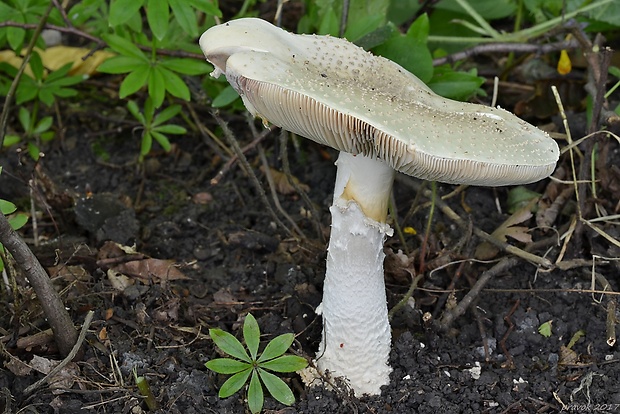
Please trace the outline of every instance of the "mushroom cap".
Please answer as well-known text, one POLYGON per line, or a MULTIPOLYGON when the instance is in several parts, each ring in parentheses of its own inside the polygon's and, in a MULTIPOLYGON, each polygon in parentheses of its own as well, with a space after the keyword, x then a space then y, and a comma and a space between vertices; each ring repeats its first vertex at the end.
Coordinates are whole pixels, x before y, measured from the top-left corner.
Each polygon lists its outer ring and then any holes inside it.
POLYGON ((546 133, 502 109, 455 101, 438 96, 416 77, 394 62, 372 54, 343 39, 326 36, 292 34, 259 19, 244 18, 210 28, 201 36, 200 45, 206 57, 215 67, 214 76, 224 73, 228 81, 239 93, 251 113, 292 132, 342 151, 379 158, 398 171, 424 179, 459 184, 498 186, 536 182, 552 173, 559 157, 558 145, 546 133))

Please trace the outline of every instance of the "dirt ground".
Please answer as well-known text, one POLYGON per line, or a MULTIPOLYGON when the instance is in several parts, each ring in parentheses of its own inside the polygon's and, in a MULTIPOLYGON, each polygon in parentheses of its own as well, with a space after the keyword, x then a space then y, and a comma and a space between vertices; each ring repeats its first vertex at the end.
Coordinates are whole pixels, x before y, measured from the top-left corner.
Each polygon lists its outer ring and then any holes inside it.
MULTIPOLYGON (((47 327, 35 299, 24 281, 18 280, 19 296, 2 295, 2 343, 6 350, 0 376, 5 413, 143 412, 146 408, 135 387, 132 370, 147 378, 162 413, 244 413, 243 393, 221 400, 216 393, 224 378, 207 370, 203 363, 218 355, 206 334, 212 326, 237 334, 245 313, 254 313, 267 340, 280 333, 293 332, 298 336, 293 350, 311 360, 321 338, 321 320, 313 313, 320 301, 325 257, 323 237, 328 233, 334 154, 306 142, 288 152, 294 175, 309 188, 308 194, 320 214, 322 236, 318 234, 303 200, 296 194, 278 195, 283 207, 309 238, 297 240, 275 225, 243 171, 235 164, 215 186, 209 182, 224 165, 196 135, 178 139, 173 154, 158 153, 146 160, 144 175, 133 163, 138 144, 128 128, 112 140, 85 125, 89 112, 70 117, 64 140, 55 142, 36 169, 24 154, 3 152, 1 162, 4 168, 1 196, 28 203, 27 179, 33 178, 36 188, 40 245, 34 250, 55 279, 76 324, 81 324, 88 309, 96 312, 80 359, 67 371, 72 381, 40 388, 28 397, 22 391, 43 375, 36 370, 18 366, 17 360, 33 365, 33 358, 58 359, 52 341, 33 337, 47 327), (184 277, 167 279, 156 269, 146 279, 113 277, 101 263, 102 257, 114 257, 107 240, 136 247, 137 251, 153 258, 173 260, 184 277), (140 205, 133 204, 140 191, 140 205)), ((286 376, 298 399, 293 407, 284 407, 267 397, 264 412, 285 413, 410 413, 467 412, 517 413, 574 411, 620 412, 620 350, 606 343, 607 296, 573 292, 591 287, 592 268, 588 266, 567 270, 540 271, 523 261, 492 278, 466 314, 456 319, 448 330, 440 330, 435 323, 450 303, 461 300, 473 283, 492 263, 453 264, 430 271, 434 259, 465 257, 480 241, 469 237, 438 210, 435 215, 427 249, 428 268, 419 290, 393 317, 392 381, 378 397, 357 399, 345 392, 304 386, 297 375, 286 376), (551 336, 540 335, 538 326, 551 320, 551 336), (579 332, 583 335, 568 349, 572 337, 579 332), (454 297, 446 297, 451 282, 454 286, 454 297), (461 254, 455 254, 458 243, 464 244, 461 254), (432 314, 430 323, 422 314, 432 314)), ((469 206, 472 224, 492 232, 505 218, 495 204, 506 199, 507 189, 469 188, 449 202, 462 217, 469 206)), ((395 237, 386 244, 387 253, 407 250, 416 263, 429 208, 424 198, 418 199, 407 183, 410 177, 396 182, 395 197, 401 221, 413 203, 421 207, 402 225, 418 229, 418 236, 405 235, 405 245, 395 237)), ((386 274, 390 308, 400 301, 412 279, 402 268, 412 271, 418 264, 394 266, 391 260, 386 274)), ((614 291, 620 290, 617 265, 601 260, 595 271, 605 274, 614 291)), ((271 133, 262 143, 273 168, 279 168, 276 133, 271 133)), ((230 120, 236 135, 244 142, 252 140, 244 119, 234 115, 230 120)), ((589 247, 604 255, 610 248, 603 238, 590 236, 589 247)), ((249 150, 248 157, 262 181, 257 153, 249 150)), ((454 187, 439 185, 439 194, 448 194, 454 187)), ((560 247, 552 245, 548 257, 556 257, 560 247)), ((535 241, 550 236, 534 230, 535 241)), ((23 233, 32 242, 32 226, 23 233)), ((215 128, 214 122, 205 117, 206 125, 215 128)), ((531 188, 545 190, 545 182, 531 188)))
MULTIPOLYGON (((256 317, 266 340, 288 331, 296 334, 293 352, 312 360, 321 338, 321 320, 314 312, 321 300, 331 198, 336 153, 302 140, 289 145, 288 156, 293 174, 306 186, 312 206, 284 184, 277 195, 282 207, 306 236, 293 236, 273 220, 247 174, 235 162, 228 169, 209 139, 194 133, 175 139, 172 153, 154 152, 140 168, 135 163, 140 142, 133 124, 122 120, 124 103, 112 102, 104 108, 87 102, 66 112, 62 136, 44 148, 45 156, 36 167, 26 154, 12 149, 0 153, 0 195, 30 212, 31 198, 36 206, 37 234, 30 223, 21 231, 57 285, 77 327, 91 309, 95 314, 83 347, 83 357, 62 370, 63 382, 43 386, 26 396, 24 389, 43 377, 48 362, 59 358, 35 295, 19 273, 10 291, 3 287, 0 299, 0 343, 3 348, 0 372, 0 407, 3 413, 140 413, 148 410, 134 383, 134 371, 148 380, 161 413, 245 413, 244 392, 222 400, 216 394, 225 377, 206 370, 204 362, 219 356, 207 334, 209 328, 219 327, 240 337, 240 327, 248 311, 256 317), (133 247, 150 269, 133 269, 122 251, 109 241, 133 247), (210 182, 224 168, 216 186, 210 182)), ((493 277, 463 314, 446 327, 441 325, 442 316, 459 303, 487 270, 508 254, 500 252, 488 261, 470 261, 480 241, 436 208, 428 237, 424 235, 430 208, 429 199, 412 189, 413 178, 398 177, 394 197, 398 225, 415 229, 387 241, 386 279, 390 309, 402 300, 424 258, 423 279, 411 298, 393 313, 392 380, 379 397, 356 398, 342 389, 329 389, 320 381, 313 387, 304 386, 297 374, 285 375, 298 401, 287 408, 266 397, 266 413, 526 413, 587 412, 620 413, 620 348, 608 338, 618 296, 580 291, 602 288, 600 276, 605 277, 614 293, 620 291, 619 262, 603 258, 619 258, 616 245, 588 229, 563 252, 574 266, 546 271, 521 260, 493 277), (550 335, 540 334, 539 327, 551 325, 550 335)), ((506 218, 507 188, 490 189, 469 187, 445 200, 470 225, 492 233, 506 218)), ((537 228, 533 217, 522 224, 540 245, 531 252, 555 260, 562 252, 564 240, 558 241, 574 214, 574 203, 568 202, 550 231, 537 228)), ((243 114, 222 114, 243 147, 255 140, 243 114)), ((270 166, 280 172, 279 131, 273 131, 260 142, 270 166)), ((273 205, 256 146, 245 153, 273 205)), ((207 128, 219 130, 207 108, 194 107, 207 128)), ((601 196, 613 207, 619 202, 610 182, 601 196)), ((618 143, 605 143, 610 159, 618 160, 618 143)), ((549 179, 527 188, 549 193, 549 179)), ((450 195, 456 187, 438 184, 438 195, 450 195)), ((565 171, 571 168, 566 154, 559 164, 565 171)), ((98 89, 105 80, 92 80, 91 85, 98 89)), ((615 237, 614 226, 605 228, 615 237)))

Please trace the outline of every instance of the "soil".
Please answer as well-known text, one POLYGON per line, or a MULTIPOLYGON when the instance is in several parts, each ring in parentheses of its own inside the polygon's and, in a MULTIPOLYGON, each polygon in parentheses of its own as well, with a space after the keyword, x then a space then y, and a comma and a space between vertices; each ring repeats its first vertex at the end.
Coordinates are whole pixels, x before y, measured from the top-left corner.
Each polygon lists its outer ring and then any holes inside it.
MULTIPOLYGON (((320 303, 334 168, 336 154, 306 141, 288 149, 293 175, 306 185, 316 214, 296 191, 277 195, 283 209, 303 231, 307 238, 294 237, 274 221, 246 173, 235 163, 214 186, 211 182, 225 164, 196 132, 176 139, 172 153, 154 152, 140 168, 135 162, 139 143, 132 124, 112 124, 114 113, 85 106, 64 117, 64 135, 44 148, 45 156, 36 166, 24 152, 4 151, 0 156, 3 169, 0 197, 16 201, 22 209, 29 210, 31 196, 37 208, 38 245, 32 248, 54 279, 77 327, 90 309, 95 313, 80 359, 64 370, 71 380, 58 386, 44 386, 25 396, 24 390, 44 375, 19 363, 40 366, 40 360, 60 360, 50 336, 35 336, 48 328, 32 291, 19 274, 11 296, 2 288, 0 323, 4 365, 0 370, 3 413, 138 413, 149 410, 136 388, 133 371, 147 379, 161 413, 246 413, 244 391, 222 400, 217 393, 225 378, 206 369, 203 363, 219 355, 207 334, 209 328, 219 327, 240 337, 240 327, 248 311, 256 317, 263 333, 263 344, 280 333, 294 332, 297 339, 291 351, 312 360, 321 338, 321 319, 313 312, 320 303), (148 276, 120 276, 106 260, 121 255, 108 241, 119 243, 151 258, 171 260, 181 274, 154 260, 148 276)), ((617 296, 578 292, 601 284, 593 281, 595 271, 607 278, 611 291, 620 291, 618 262, 598 260, 592 268, 591 257, 618 257, 616 248, 600 235, 584 232, 578 250, 571 240, 565 257, 575 259, 573 269, 544 271, 524 261, 493 277, 465 313, 445 329, 439 329, 442 314, 464 298, 479 277, 496 262, 459 261, 471 257, 479 242, 436 209, 428 239, 423 236, 431 205, 406 184, 415 180, 401 176, 394 187, 399 226, 416 229, 386 242, 388 258, 386 277, 390 309, 404 297, 424 254, 424 277, 410 299, 393 314, 392 380, 380 396, 359 398, 319 380, 312 388, 303 384, 297 374, 283 375, 295 393, 297 402, 288 408, 266 397, 266 413, 491 413, 620 412, 620 348, 608 345, 608 306, 617 296), (539 328, 549 322, 550 335, 540 334, 539 328), (405 252, 406 263, 396 260, 398 251, 405 252)), ((469 188, 447 201, 458 214, 490 233, 509 216, 505 212, 508 189, 469 188)), ((242 147, 254 140, 244 117, 235 113, 225 115, 242 147)), ((261 142, 271 166, 280 170, 278 132, 272 132, 261 142)), ((253 170, 267 188, 256 149, 246 152, 253 170)), ((522 225, 529 226, 534 240, 547 240, 556 233, 537 229, 532 218, 522 225)), ((558 243, 533 252, 555 259, 563 247, 558 243)), ((206 108, 196 108, 208 129, 218 129, 206 108)), ((564 229, 571 216, 562 215, 553 226, 564 229)), ((438 195, 448 195, 455 187, 438 184, 438 195)), ((33 226, 21 230, 26 239, 34 243, 33 226)), ((528 187, 544 193, 549 180, 528 187)), ((275 214, 288 225, 281 212, 275 214)))

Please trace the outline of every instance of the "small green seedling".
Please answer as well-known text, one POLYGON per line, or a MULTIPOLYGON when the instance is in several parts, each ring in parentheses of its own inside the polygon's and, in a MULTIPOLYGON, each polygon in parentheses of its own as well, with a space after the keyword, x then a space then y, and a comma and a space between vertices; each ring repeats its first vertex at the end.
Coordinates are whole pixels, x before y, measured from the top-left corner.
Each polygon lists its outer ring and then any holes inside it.
POLYGON ((130 112, 142 125, 142 135, 140 155, 140 161, 143 161, 144 157, 151 151, 153 139, 157 141, 165 151, 170 151, 171 145, 167 135, 172 134, 186 134, 186 129, 182 126, 166 123, 181 111, 181 106, 176 104, 168 107, 156 114, 152 99, 148 97, 145 102, 144 107, 144 112, 140 112, 138 104, 134 101, 129 101, 127 105, 130 112))
POLYGON ((293 355, 284 355, 294 341, 294 337, 292 333, 283 334, 275 338, 268 343, 259 357, 258 353, 260 338, 260 329, 254 317, 249 313, 244 320, 243 335, 247 349, 232 335, 220 329, 210 329, 209 334, 216 345, 225 353, 235 358, 219 358, 208 361, 205 365, 208 369, 221 374, 234 374, 220 387, 219 398, 226 398, 234 394, 242 388, 246 382, 250 379, 247 395, 248 407, 252 413, 258 413, 262 410, 264 398, 262 383, 276 400, 285 405, 292 405, 295 399, 291 390, 283 380, 268 371, 283 373, 298 371, 306 367, 307 363, 306 359, 293 355))
POLYGON ((538 326, 538 332, 543 336, 549 338, 552 334, 552 320, 550 320, 538 326))

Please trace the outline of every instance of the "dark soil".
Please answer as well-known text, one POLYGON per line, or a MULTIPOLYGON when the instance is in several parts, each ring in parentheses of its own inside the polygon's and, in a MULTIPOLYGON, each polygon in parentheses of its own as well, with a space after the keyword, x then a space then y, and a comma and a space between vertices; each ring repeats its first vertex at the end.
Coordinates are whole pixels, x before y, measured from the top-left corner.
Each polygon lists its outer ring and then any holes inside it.
MULTIPOLYGON (((29 211, 32 198, 37 210, 37 242, 31 223, 21 231, 52 276, 77 327, 90 309, 96 313, 83 347, 83 357, 64 370, 71 380, 58 386, 47 385, 26 396, 23 390, 45 375, 22 364, 40 365, 40 359, 61 360, 49 335, 37 335, 49 328, 33 292, 18 270, 10 291, 3 286, 0 298, 0 341, 4 365, 0 370, 0 407, 4 413, 140 413, 148 410, 135 385, 134 372, 147 378, 161 413, 246 413, 244 391, 226 399, 218 399, 218 390, 225 378, 206 369, 203 363, 219 355, 207 334, 209 328, 219 327, 238 336, 245 315, 250 311, 258 320, 265 342, 281 333, 295 332, 293 351, 312 360, 321 338, 321 320, 314 312, 321 300, 332 186, 335 174, 335 153, 304 141, 288 148, 293 174, 305 185, 318 217, 296 192, 278 195, 282 208, 304 232, 307 238, 295 237, 275 223, 247 175, 235 162, 215 186, 210 183, 225 163, 196 132, 175 139, 172 153, 155 152, 139 167, 135 162, 140 142, 132 124, 117 122, 123 103, 100 108, 97 103, 85 103, 63 117, 64 135, 44 148, 45 156, 36 166, 22 150, 0 152, 0 197, 17 202, 22 210, 29 211), (141 277, 117 275, 106 260, 117 257, 108 241, 131 246, 142 255, 173 261, 187 278, 167 278, 169 266, 159 263, 141 277)), ((524 261, 492 278, 468 309, 446 329, 440 329, 441 315, 460 301, 493 262, 461 261, 470 258, 481 240, 462 230, 436 208, 428 239, 424 237, 430 203, 407 185, 414 179, 400 177, 394 187, 399 226, 417 230, 387 241, 386 279, 390 309, 400 301, 410 287, 412 277, 422 265, 424 277, 410 299, 393 314, 392 380, 379 397, 356 398, 342 389, 328 389, 319 380, 315 387, 304 386, 297 374, 285 375, 298 401, 287 408, 267 397, 265 413, 551 413, 564 411, 620 413, 620 348, 607 345, 608 306, 618 296, 578 292, 583 289, 603 290, 595 272, 607 278, 611 291, 620 292, 618 261, 596 260, 592 268, 592 256, 618 258, 618 248, 598 234, 585 231, 578 240, 570 240, 564 259, 575 259, 572 269, 546 271, 524 261), (552 333, 546 338, 538 328, 549 321, 552 333), (397 261, 396 252, 406 251, 407 263, 397 261)), ((508 189, 469 188, 447 201, 462 218, 490 233, 506 219, 505 206, 508 189)), ((225 115, 242 147, 253 140, 244 116, 225 115)), ((280 170, 278 132, 272 132, 262 143, 271 167, 280 170)), ((537 229, 533 218, 521 225, 528 226, 535 241, 553 238, 556 232, 537 229)), ((563 240, 533 251, 554 260, 561 252, 563 240)), ((271 199, 255 148, 246 154, 271 199)), ((195 107, 208 129, 219 129, 206 108, 195 107)), ((571 212, 570 203, 554 226, 566 232, 571 212)), ((611 210, 618 204, 618 193, 606 193, 611 210)), ((448 195, 455 187, 438 185, 438 195, 448 195)), ((529 188, 545 193, 548 180, 529 188)), ((607 150, 617 158, 617 144, 611 141, 607 150)), ((93 89, 104 90, 100 80, 93 80, 93 89)), ((568 170, 568 156, 560 162, 568 170)), ((494 260, 508 256, 501 251, 494 260)))
MULTIPOLYGON (((22 390, 43 376, 38 372, 1 368, 0 383, 6 394, 5 412, 73 413, 88 412, 137 413, 146 408, 134 384, 132 370, 146 377, 160 407, 159 413, 242 413, 246 411, 243 394, 220 400, 216 394, 224 378, 207 370, 203 363, 218 355, 207 335, 208 329, 216 326, 238 335, 244 315, 251 311, 257 318, 266 339, 289 331, 298 335, 294 350, 311 360, 321 338, 321 321, 313 312, 320 302, 324 264, 324 246, 311 221, 300 213, 308 208, 297 194, 279 195, 281 204, 308 236, 306 241, 295 240, 273 222, 244 173, 235 165, 215 187, 208 182, 223 165, 195 135, 180 138, 173 154, 158 154, 146 160, 144 174, 132 163, 138 141, 128 132, 112 140, 88 137, 89 131, 74 117, 63 141, 56 141, 33 173, 32 163, 22 154, 4 152, 1 197, 15 200, 27 195, 25 180, 34 178, 41 245, 35 250, 46 268, 65 268, 56 282, 77 325, 89 309, 95 312, 82 359, 74 367, 74 383, 61 393, 46 385, 27 398, 22 390), (116 287, 94 259, 109 239, 124 244, 136 243, 136 250, 155 258, 174 260, 189 280, 135 280, 126 289, 116 287), (141 191, 140 206, 132 204, 141 191), (110 154, 106 163, 101 162, 102 154, 110 154), (67 198, 77 203, 62 204, 67 198)), ((449 330, 441 331, 434 322, 453 301, 443 294, 459 268, 461 278, 455 281, 454 301, 458 301, 492 263, 473 263, 460 269, 457 263, 425 274, 420 290, 393 316, 392 380, 380 396, 357 399, 345 392, 304 386, 297 375, 286 376, 297 397, 297 403, 288 409, 267 398, 265 412, 318 413, 558 412, 562 410, 620 412, 620 349, 606 345, 606 297, 569 291, 590 287, 592 270, 589 266, 567 271, 539 271, 532 265, 523 262, 492 279, 465 315, 457 319, 449 330), (537 332, 540 325, 552 320, 552 336, 546 337, 537 332), (565 348, 579 330, 585 334, 569 350, 565 348), (422 322, 425 311, 434 316, 430 322, 422 322)), ((49 339, 25 346, 21 343, 47 327, 26 283, 20 282, 17 297, 2 296, 3 315, 1 321, 6 367, 13 358, 28 362, 36 355, 58 360, 53 343, 49 339)), ((288 154, 296 176, 310 188, 309 195, 321 215, 322 230, 327 235, 330 221, 326 213, 334 174, 333 154, 305 142, 299 151, 288 154)), ((507 189, 468 188, 461 206, 453 199, 453 207, 465 217, 463 206, 469 205, 473 224, 492 231, 506 216, 497 212, 495 198, 505 201, 507 189)), ((427 249, 427 262, 447 255, 466 235, 437 211, 427 249)), ((386 274, 390 307, 397 303, 409 287, 410 277, 391 266, 386 274)), ((401 221, 416 196, 400 179, 396 186, 396 203, 401 221)), ((601 264, 596 270, 606 274, 613 290, 620 290, 617 266, 601 264)), ((428 207, 423 206, 405 226, 424 229, 428 207)), ((419 253, 422 236, 405 236, 411 259, 419 253)), ((232 123, 241 141, 249 141, 243 120, 232 123)), ((385 246, 389 253, 406 248, 396 237, 385 246)), ((247 154, 256 172, 259 162, 254 150, 247 154)), ((262 144, 275 152, 275 133, 262 144)), ((470 251, 479 241, 467 238, 464 251, 470 251)), ((452 190, 451 186, 439 186, 440 195, 452 190)), ((24 237, 32 238, 32 228, 26 228, 24 237)), ((537 240, 548 236, 534 231, 537 240)), ((548 254, 557 256, 557 246, 548 254)))

